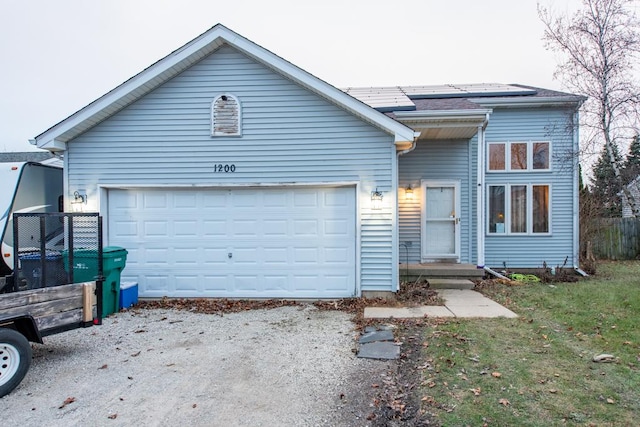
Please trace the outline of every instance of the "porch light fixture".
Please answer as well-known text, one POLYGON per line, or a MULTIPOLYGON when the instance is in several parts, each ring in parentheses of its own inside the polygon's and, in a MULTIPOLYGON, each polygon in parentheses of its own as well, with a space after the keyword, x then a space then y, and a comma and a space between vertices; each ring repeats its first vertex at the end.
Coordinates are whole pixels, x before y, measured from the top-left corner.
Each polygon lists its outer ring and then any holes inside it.
POLYGON ((381 208, 383 197, 382 193, 376 188, 376 190, 371 193, 372 209, 375 210, 380 210, 381 208))
POLYGON ((76 190, 73 194, 74 198, 71 202, 73 212, 83 212, 84 206, 87 202, 87 195, 76 190))
POLYGON ((414 196, 414 193, 412 187, 409 185, 405 190, 405 198, 409 200, 413 200, 414 196))

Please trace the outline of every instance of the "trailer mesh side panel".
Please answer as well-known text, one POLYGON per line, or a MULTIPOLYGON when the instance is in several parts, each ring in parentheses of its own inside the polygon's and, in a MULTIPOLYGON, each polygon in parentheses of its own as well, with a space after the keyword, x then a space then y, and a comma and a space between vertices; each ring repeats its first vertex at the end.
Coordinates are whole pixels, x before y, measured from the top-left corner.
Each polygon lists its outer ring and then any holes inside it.
POLYGON ((75 283, 74 276, 90 277, 97 281, 102 281, 102 234, 101 217, 96 213, 14 213, 14 283, 13 290, 18 291, 63 285, 64 284, 75 283))

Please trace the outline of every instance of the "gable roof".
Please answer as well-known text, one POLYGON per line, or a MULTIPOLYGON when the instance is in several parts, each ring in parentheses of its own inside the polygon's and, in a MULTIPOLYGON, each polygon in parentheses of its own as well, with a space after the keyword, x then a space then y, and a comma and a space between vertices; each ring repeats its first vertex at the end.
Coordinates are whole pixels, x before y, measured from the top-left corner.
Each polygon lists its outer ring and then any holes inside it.
POLYGON ((394 136, 396 143, 400 144, 414 141, 417 135, 413 130, 363 103, 269 51, 218 23, 209 30, 150 66, 104 95, 62 121, 56 124, 30 141, 34 145, 52 151, 66 150, 66 143, 129 105, 185 70, 216 50, 224 44, 231 46, 280 74, 371 124, 394 136))

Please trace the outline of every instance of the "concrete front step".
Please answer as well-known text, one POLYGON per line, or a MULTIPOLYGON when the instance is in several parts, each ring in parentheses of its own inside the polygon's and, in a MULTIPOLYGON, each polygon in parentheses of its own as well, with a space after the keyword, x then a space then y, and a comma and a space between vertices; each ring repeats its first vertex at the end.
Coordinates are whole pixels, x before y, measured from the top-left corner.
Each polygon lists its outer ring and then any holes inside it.
POLYGON ((475 285, 472 281, 465 279, 459 279, 437 278, 428 278, 429 288, 432 289, 448 289, 469 290, 474 289, 475 285))
POLYGON ((474 264, 458 264, 436 263, 430 263, 426 264, 400 264, 399 269, 400 277, 404 280, 416 280, 419 278, 430 280, 432 278, 455 279, 468 279, 473 280, 478 279, 482 279, 485 273, 483 269, 478 269, 474 264))

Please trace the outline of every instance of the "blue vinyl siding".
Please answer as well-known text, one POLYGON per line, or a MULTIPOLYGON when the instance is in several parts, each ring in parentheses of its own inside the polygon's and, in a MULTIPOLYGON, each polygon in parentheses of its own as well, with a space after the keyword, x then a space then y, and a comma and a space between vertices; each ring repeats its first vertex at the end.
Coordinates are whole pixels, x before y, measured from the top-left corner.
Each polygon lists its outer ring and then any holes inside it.
MULTIPOLYGON (((568 266, 572 268, 573 236, 573 161, 571 125, 572 115, 565 110, 540 108, 534 109, 494 110, 486 131, 486 143, 499 142, 551 141, 551 170, 543 172, 486 172, 485 185, 516 184, 549 184, 551 188, 551 235, 504 236, 486 235, 485 265, 496 268, 511 267, 536 268, 542 266, 545 261, 550 267, 562 264, 568 256, 568 266)), ((483 232, 487 232, 486 223, 483 232)))
POLYGON ((359 183, 360 245, 360 290, 393 291, 396 271, 392 241, 395 216, 392 163, 395 155, 393 137, 348 113, 278 74, 229 46, 224 46, 174 78, 70 142, 67 151, 69 191, 84 188, 95 201, 97 185, 198 186, 320 183, 345 182, 359 183), (242 136, 210 136, 210 109, 213 98, 220 93, 231 93, 240 101, 242 110, 242 136), (382 211, 370 212, 370 191, 376 187, 385 193, 385 203, 382 211), (213 164, 235 164, 235 173, 214 173, 213 164))
MULTIPOLYGON (((485 193, 489 185, 550 184, 551 200, 551 235, 504 236, 488 235, 486 223, 480 232, 485 233, 485 265, 498 268, 506 267, 537 268, 545 262, 550 266, 562 265, 567 256, 572 267, 573 235, 573 163, 575 159, 573 151, 571 127, 572 113, 567 110, 542 108, 518 109, 495 109, 486 129, 485 143, 498 142, 550 141, 551 145, 551 170, 543 172, 485 172, 485 193)), ((409 202, 405 200, 403 191, 399 190, 399 262, 420 263, 421 203, 422 198, 420 183, 421 179, 444 180, 461 180, 461 243, 460 254, 462 263, 477 263, 477 211, 476 207, 477 177, 477 135, 470 140, 442 141, 419 141, 415 150, 399 158, 399 187, 403 189, 410 185, 414 190, 414 200, 409 202)))
POLYGON ((474 210, 470 210, 469 201, 470 182, 475 184, 475 166, 470 169, 469 148, 469 140, 452 140, 448 141, 419 141, 415 149, 399 158, 399 188, 405 188, 410 185, 414 190, 414 201, 407 201, 400 191, 399 204, 399 240, 400 246, 399 259, 401 263, 407 263, 407 251, 409 263, 419 263, 421 256, 421 201, 423 196, 421 192, 421 180, 460 180, 461 192, 461 246, 460 251, 461 263, 472 263, 475 221, 474 210), (407 248, 406 242, 410 242, 407 248))

